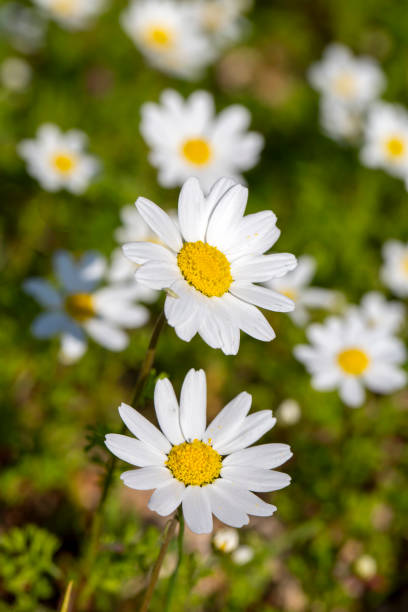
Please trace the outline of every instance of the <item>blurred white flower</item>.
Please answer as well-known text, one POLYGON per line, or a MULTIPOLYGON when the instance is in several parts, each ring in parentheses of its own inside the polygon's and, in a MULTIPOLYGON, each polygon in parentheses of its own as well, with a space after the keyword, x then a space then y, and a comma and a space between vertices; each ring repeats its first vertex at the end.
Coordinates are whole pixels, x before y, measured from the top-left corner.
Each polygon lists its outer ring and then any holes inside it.
POLYGON ((1 36, 8 40, 13 47, 22 53, 30 53, 34 52, 42 45, 45 32, 45 21, 36 9, 26 6, 18 2, 6 2, 0 9, 0 32, 1 36))
POLYGON ((214 59, 215 53, 209 37, 205 36, 198 19, 198 15, 193 4, 186 2, 177 2, 173 0, 133 0, 128 7, 122 14, 120 19, 122 27, 151 64, 161 70, 179 77, 189 79, 197 78, 201 73, 204 67, 214 59))
POLYGON ((100 14, 105 7, 105 0, 34 0, 35 3, 51 18, 63 27, 69 30, 79 30, 86 29, 92 22, 95 17, 100 14))
POLYGON ((384 245, 382 250, 383 254, 384 262, 380 272, 381 280, 393 293, 402 298, 408 297, 408 243, 404 243, 396 240, 389 240, 384 245))
POLYGON ((0 81, 3 86, 10 91, 21 92, 27 89, 32 77, 32 70, 27 61, 17 57, 9 57, 4 60, 0 66, 0 81))
POLYGON ((106 286, 96 289, 103 279, 106 267, 105 259, 97 253, 90 251, 77 261, 68 252, 58 250, 53 259, 55 273, 61 285, 57 290, 47 281, 41 278, 30 278, 25 281, 23 287, 26 292, 34 298, 47 310, 35 319, 31 328, 34 336, 43 339, 52 337, 57 335, 61 337, 61 345, 60 358, 63 363, 73 363, 83 355, 87 347, 86 334, 106 348, 113 351, 120 351, 127 347, 128 337, 122 328, 136 328, 141 326, 148 320, 149 314, 146 308, 136 302, 140 297, 140 290, 135 283, 131 285, 106 286))
POLYGON ((235 564, 240 565, 244 565, 248 563, 253 559, 254 555, 254 551, 251 547, 246 545, 243 545, 238 548, 232 553, 232 559, 235 564))
POLYGON ((363 128, 363 114, 357 109, 344 104, 331 97, 323 96, 320 101, 320 123, 327 136, 337 141, 353 141, 360 135, 363 128))
POLYGON ((377 330, 382 331, 386 334, 392 334, 400 331, 405 319, 405 309, 402 303, 395 301, 387 301, 385 297, 379 292, 369 292, 363 296, 360 306, 351 306, 349 311, 360 313, 368 326, 377 330))
POLYGON ((197 176, 204 190, 208 190, 216 180, 222 176, 227 176, 242 182, 241 172, 249 169, 257 164, 264 140, 260 133, 248 132, 251 116, 245 107, 238 105, 229 106, 216 116, 213 99, 210 93, 203 91, 196 91, 185 101, 177 91, 167 90, 161 94, 160 104, 149 103, 142 105, 142 118, 140 129, 145 140, 152 150, 149 157, 151 163, 159 169, 158 180, 163 187, 173 187, 181 184, 191 176, 197 176))
POLYGON ((279 423, 285 425, 293 425, 297 423, 300 419, 301 415, 301 411, 299 403, 295 400, 289 398, 281 402, 277 409, 276 413, 279 423))
POLYGON ((209 346, 222 349, 225 354, 237 354, 239 347, 241 329, 258 340, 269 341, 275 337, 274 331, 257 307, 280 312, 289 312, 294 306, 292 300, 271 289, 255 284, 281 276, 296 267, 296 257, 286 253, 264 255, 273 245, 281 234, 276 225, 276 217, 270 210, 244 216, 249 190, 230 179, 220 179, 205 198, 197 178, 190 178, 184 184, 179 197, 177 226, 163 210, 146 198, 139 198, 136 203, 138 211, 163 244, 139 242, 125 244, 123 248, 126 256, 140 266, 135 275, 137 281, 153 289, 169 289, 165 304, 165 313, 168 321, 182 340, 189 341, 198 333, 209 346))
POLYGON ((286 474, 272 470, 292 457, 290 447, 284 444, 267 444, 249 447, 275 425, 271 410, 263 410, 248 416, 252 398, 248 393, 242 392, 226 405, 206 429, 206 377, 203 370, 196 371, 191 369, 185 377, 181 391, 179 404, 169 379, 160 379, 156 384, 154 398, 155 410, 161 431, 139 413, 129 406, 122 404, 119 409, 120 416, 136 439, 117 434, 108 434, 105 442, 110 451, 122 460, 141 467, 122 473, 121 478, 126 486, 140 490, 155 489, 148 504, 149 509, 165 517, 175 511, 180 504, 188 527, 197 534, 210 533, 213 527, 212 513, 224 523, 233 527, 240 527, 249 523, 248 514, 259 516, 271 516, 277 508, 263 501, 251 491, 259 492, 277 490, 287 486, 291 478, 286 474))
POLYGON ((362 579, 366 580, 370 580, 376 575, 377 571, 377 564, 376 559, 369 555, 365 554, 356 560, 355 565, 355 571, 362 579))
POLYGON ((406 383, 406 373, 399 367, 407 357, 404 345, 400 340, 368 326, 364 319, 356 313, 349 312, 344 318, 330 317, 322 325, 314 324, 307 329, 307 335, 311 345, 296 346, 294 350, 295 356, 304 363, 312 378, 312 386, 318 391, 328 391, 338 388, 342 401, 349 406, 356 407, 361 405, 365 398, 364 386, 377 393, 389 394, 403 387, 406 383))
POLYGON ((229 528, 224 528, 217 530, 213 537, 213 541, 214 547, 224 553, 229 553, 235 550, 238 546, 239 542, 239 538, 238 533, 235 529, 229 528))
POLYGON ((244 29, 247 23, 242 14, 245 8, 242 3, 236 0, 196 0, 195 5, 198 12, 198 18, 203 29, 207 34, 215 39, 216 43, 222 46, 229 43, 237 41, 242 35, 244 29))
POLYGON ((43 124, 37 131, 36 139, 30 140, 23 140, 18 146, 18 153, 26 161, 28 173, 37 180, 45 190, 53 192, 64 188, 73 193, 80 194, 84 192, 92 178, 99 168, 99 163, 95 157, 85 154, 84 150, 87 140, 86 134, 78 130, 70 130, 64 134, 55 124, 43 124))
POLYGON ((404 179, 408 186, 408 113, 402 106, 378 102, 370 108, 368 115, 364 133, 364 141, 360 156, 362 163, 368 167, 377 168, 382 168, 392 175, 404 179))
POLYGON ((284 276, 270 281, 265 285, 288 297, 295 302, 295 309, 288 314, 297 325, 304 326, 309 320, 308 308, 315 308, 332 309, 336 304, 338 298, 337 294, 333 291, 316 287, 308 287, 314 275, 316 266, 315 258, 305 255, 298 258, 298 265, 295 270, 289 272, 284 276))
POLYGON ((323 95, 348 106, 363 108, 379 96, 385 85, 385 80, 382 72, 378 64, 372 57, 354 57, 348 48, 340 44, 330 44, 325 50, 321 61, 312 65, 308 73, 309 80, 312 86, 323 95))

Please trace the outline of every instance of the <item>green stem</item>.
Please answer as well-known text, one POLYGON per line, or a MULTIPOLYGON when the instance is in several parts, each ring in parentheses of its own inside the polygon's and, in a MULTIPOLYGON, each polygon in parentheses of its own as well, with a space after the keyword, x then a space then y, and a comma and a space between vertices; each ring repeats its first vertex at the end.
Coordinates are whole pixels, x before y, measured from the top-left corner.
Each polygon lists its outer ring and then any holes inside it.
POLYGON ((153 567, 148 586, 145 593, 141 607, 139 612, 147 612, 157 581, 159 577, 160 570, 166 554, 168 546, 174 534, 177 521, 177 515, 174 515, 170 522, 168 524, 159 554, 155 564, 153 567))
POLYGON ((179 530, 177 542, 178 556, 177 564, 172 575, 170 579, 168 588, 163 612, 170 612, 171 602, 179 571, 182 562, 183 556, 183 549, 184 527, 184 519, 181 505, 178 512, 179 530))
MULTIPOLYGON (((81 574, 79 604, 80 609, 86 608, 90 595, 89 589, 85 586, 98 553, 99 543, 102 527, 102 515, 104 506, 110 490, 117 461, 116 457, 112 455, 109 460, 98 505, 93 516, 90 534, 90 541, 81 574)), ((155 324, 145 357, 140 369, 132 396, 131 405, 136 409, 139 405, 143 390, 153 365, 157 345, 160 334, 164 326, 165 320, 164 310, 162 311, 155 324)), ((123 423, 121 433, 125 432, 126 428, 123 423)))

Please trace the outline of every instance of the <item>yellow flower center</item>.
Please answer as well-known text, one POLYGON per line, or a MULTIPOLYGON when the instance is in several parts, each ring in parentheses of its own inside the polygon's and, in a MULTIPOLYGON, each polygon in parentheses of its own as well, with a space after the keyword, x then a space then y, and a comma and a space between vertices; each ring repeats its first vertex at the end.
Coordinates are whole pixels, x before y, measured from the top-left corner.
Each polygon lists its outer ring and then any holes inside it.
POLYGON ((168 49, 173 43, 173 36, 172 32, 168 29, 162 26, 152 25, 146 32, 144 37, 147 44, 157 50, 161 50, 168 49))
POLYGON ((83 322, 95 315, 95 310, 92 295, 84 293, 80 293, 67 296, 65 300, 65 309, 68 314, 73 318, 79 322, 83 322))
POLYGON ((166 465, 170 470, 175 478, 187 485, 203 486, 209 484, 219 477, 222 465, 222 460, 220 455, 211 446, 197 439, 192 442, 187 442, 174 446, 169 453, 166 465))
POLYGON ((385 147, 387 153, 390 158, 395 159, 399 158, 404 155, 405 151, 405 143, 401 138, 397 137, 393 137, 387 140, 385 147))
POLYGON ((343 97, 348 98, 352 96, 355 93, 356 85, 354 76, 348 73, 344 73, 335 80, 334 85, 334 89, 337 94, 343 97))
POLYGON ((60 173, 64 174, 68 174, 72 172, 76 165, 77 161, 75 156, 71 154, 67 153, 58 153, 52 157, 52 162, 54 166, 60 173))
POLYGON ((228 290, 233 279, 231 275, 230 263, 224 254, 215 247, 201 241, 185 243, 178 254, 177 261, 179 268, 187 282, 200 292, 209 297, 220 297, 228 290))
POLYGON ((366 353, 360 349, 356 348, 351 348, 343 351, 339 353, 337 357, 338 363, 343 370, 348 374, 354 375, 356 376, 360 375, 365 371, 369 364, 370 360, 366 353))
POLYGON ((206 140, 199 138, 186 140, 182 147, 182 153, 188 162, 195 165, 200 166, 207 164, 210 160, 212 156, 212 152, 210 146, 206 140))
POLYGON ((404 275, 408 276, 408 254, 403 258, 402 263, 402 267, 404 275))
POLYGON ((58 14, 64 16, 68 16, 74 13, 76 5, 76 0, 53 0, 51 7, 58 14))
POLYGON ((298 293, 295 289, 291 288, 288 288, 284 289, 280 289, 280 293, 292 300, 295 301, 296 301, 298 297, 298 293))

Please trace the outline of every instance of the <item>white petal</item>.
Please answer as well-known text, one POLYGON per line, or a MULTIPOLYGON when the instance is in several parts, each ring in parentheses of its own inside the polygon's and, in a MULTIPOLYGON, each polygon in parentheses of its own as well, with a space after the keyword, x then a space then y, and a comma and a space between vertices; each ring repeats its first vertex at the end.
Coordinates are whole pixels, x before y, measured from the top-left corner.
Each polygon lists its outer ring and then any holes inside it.
POLYGON ((210 502, 212 513, 222 522, 233 527, 239 528, 249 523, 249 518, 245 512, 239 507, 233 504, 230 498, 222 488, 216 486, 217 480, 213 484, 206 487, 206 491, 210 502))
POLYGON ((230 262, 244 255, 253 254, 260 254, 265 252, 270 249, 279 237, 280 232, 276 225, 276 217, 272 211, 264 211, 257 213, 248 215, 243 218, 234 232, 234 243, 224 252, 230 262))
POLYGON ((156 414, 160 427, 167 439, 174 445, 180 444, 185 441, 181 431, 179 419, 179 407, 173 387, 168 378, 157 380, 154 393, 154 402, 156 414))
POLYGON ((131 242, 122 245, 122 249, 125 256, 131 261, 139 265, 140 265, 148 261, 156 261, 168 263, 175 263, 175 259, 174 254, 165 247, 161 245, 150 242, 131 242))
POLYGON ((139 212, 145 221, 149 226, 157 235, 163 243, 169 246, 173 251, 178 252, 182 247, 182 240, 178 229, 167 213, 155 204, 145 198, 139 198, 136 202, 136 206, 139 212))
POLYGON ((267 503, 248 490, 240 487, 236 484, 224 478, 216 480, 217 487, 222 488, 234 504, 242 508, 243 511, 249 514, 257 516, 271 516, 276 510, 276 506, 267 503))
POLYGON ((234 280, 248 282, 265 282, 275 278, 279 278, 296 267, 297 261, 294 255, 287 253, 277 253, 279 254, 262 255, 255 257, 249 256, 238 259, 231 266, 231 273, 234 280))
POLYGON ((223 466, 236 465, 246 465, 256 468, 271 469, 279 466, 288 460, 292 455, 292 453, 289 446, 285 444, 264 444, 238 451, 227 456, 223 461, 223 466))
POLYGON ((120 416, 127 427, 133 434, 142 441, 167 454, 171 449, 171 444, 159 430, 143 416, 131 407, 123 403, 122 403, 119 409, 120 416))
POLYGON ((81 358, 87 349, 87 343, 83 331, 79 327, 76 329, 74 328, 69 332, 61 334, 61 346, 59 356, 61 362, 66 365, 72 364, 81 358))
POLYGON ((211 439, 213 445, 219 444, 225 441, 227 442, 233 438, 235 434, 242 424, 251 407, 252 397, 248 392, 241 392, 222 409, 207 428, 204 435, 205 440, 211 439))
POLYGON ((166 455, 149 444, 121 434, 107 434, 105 438, 105 444, 110 451, 119 458, 131 464, 139 467, 154 466, 162 466, 167 459, 166 455))
POLYGON ((236 184, 236 181, 231 178, 224 177, 221 178, 213 184, 206 199, 207 212, 208 218, 211 213, 216 205, 228 190, 236 184))
POLYGON ((221 473, 221 477, 231 481, 235 483, 239 486, 252 491, 264 492, 269 491, 278 490, 289 485, 291 480, 290 476, 283 473, 270 470, 249 467, 241 466, 227 466, 222 468, 221 473))
POLYGON ((233 438, 225 442, 221 442, 219 445, 215 444, 216 449, 220 454, 225 455, 238 451, 251 445, 261 437, 275 425, 276 419, 272 417, 272 412, 269 410, 262 410, 245 418, 244 422, 240 427, 233 438))
POLYGON ((204 241, 207 222, 206 206, 203 193, 200 186, 198 179, 191 177, 184 184, 180 192, 178 204, 178 213, 181 232, 184 238, 187 242, 204 241))
POLYGON ((66 289, 71 292, 79 291, 78 274, 72 255, 66 251, 60 250, 53 255, 53 263, 56 275, 66 289))
POLYGON ((223 296, 224 303, 229 309, 231 317, 242 331, 258 340, 267 342, 273 340, 276 335, 274 331, 265 317, 258 308, 228 293, 223 296))
POLYGON ((207 487, 190 486, 186 488, 183 498, 182 503, 183 512, 185 520, 190 530, 198 534, 202 534, 211 533, 213 525, 211 508, 207 493, 207 487))
POLYGON ((127 334, 122 330, 104 320, 94 318, 84 323, 84 327, 89 335, 93 338, 93 340, 109 350, 116 351, 121 351, 125 349, 129 341, 127 334))
POLYGON ((171 473, 166 467, 150 466, 148 467, 144 467, 134 470, 127 471, 121 474, 121 478, 126 486, 139 490, 148 490, 163 486, 173 480, 171 473))
POLYGON ((248 189, 242 186, 237 184, 227 191, 218 202, 210 218, 206 235, 206 241, 211 245, 218 247, 222 250, 226 249, 231 243, 232 238, 231 231, 238 226, 242 219, 246 206, 248 195, 248 189))
POLYGON ((168 288, 176 281, 180 279, 181 274, 175 262, 168 263, 152 261, 144 264, 136 271, 135 276, 137 281, 153 289, 159 290, 164 288, 168 288))
POLYGON ((353 407, 358 407, 364 402, 365 398, 365 394, 364 389, 361 383, 357 378, 352 377, 348 377, 342 381, 340 387, 340 396, 343 402, 347 405, 353 407))
POLYGON ((181 503, 185 489, 185 485, 181 482, 175 479, 174 478, 171 482, 155 490, 150 499, 148 505, 149 509, 157 513, 162 516, 166 516, 173 512, 181 503))
POLYGON ((184 380, 181 391, 180 400, 180 423, 182 432, 186 440, 190 441, 196 439, 201 440, 204 434, 206 423, 206 377, 204 371, 191 369, 187 374, 184 380))
POLYGON ((23 284, 23 290, 30 295, 42 306, 50 308, 56 308, 60 307, 62 300, 61 296, 55 288, 51 286, 49 282, 41 278, 28 278, 23 284))
POLYGON ((32 323, 31 330, 34 336, 41 339, 49 338, 59 333, 65 329, 69 321, 66 315, 61 312, 46 312, 39 315, 32 323))
POLYGON ((288 312, 293 311, 295 307, 295 303, 285 296, 273 290, 263 287, 247 283, 235 282, 231 284, 229 291, 237 297, 247 302, 266 309, 278 312, 288 312))
POLYGON ((183 323, 192 316, 193 316, 200 306, 201 298, 197 293, 197 291, 190 287, 184 279, 180 279, 171 285, 171 292, 175 295, 168 295, 165 302, 165 314, 169 324, 175 327, 183 323))
POLYGON ((407 381, 407 375, 403 370, 396 367, 394 365, 381 363, 370 368, 364 378, 365 382, 370 390, 379 393, 391 393, 405 386, 407 381))

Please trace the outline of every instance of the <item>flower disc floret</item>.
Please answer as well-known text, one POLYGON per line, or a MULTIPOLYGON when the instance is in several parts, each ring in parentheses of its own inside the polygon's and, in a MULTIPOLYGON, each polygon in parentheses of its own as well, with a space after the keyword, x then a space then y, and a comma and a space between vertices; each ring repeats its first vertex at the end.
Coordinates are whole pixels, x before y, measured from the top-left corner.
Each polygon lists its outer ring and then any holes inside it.
POLYGON ((84 293, 79 293, 70 295, 66 298, 65 303, 65 308, 67 312, 71 317, 80 322, 84 322, 95 315, 95 309, 93 301, 92 295, 84 293))
POLYGON ((196 138, 185 141, 182 147, 182 152, 187 161, 195 165, 200 166, 207 164, 210 161, 212 154, 210 146, 206 140, 200 138, 196 138))
POLYGON ((370 360, 366 353, 360 349, 356 348, 351 348, 340 352, 337 358, 340 366, 347 374, 353 375, 357 376, 362 374, 367 368, 369 364, 370 360))
POLYGON ((74 169, 76 165, 76 160, 74 156, 70 154, 66 153, 59 153, 54 156, 52 161, 54 166, 59 172, 63 174, 67 174, 71 173, 74 169))
POLYGON ((186 281, 203 294, 209 297, 220 297, 227 292, 232 282, 231 269, 229 261, 224 254, 215 247, 201 241, 195 242, 186 242, 178 254, 177 259, 178 266, 186 281))
POLYGON ((148 29, 145 37, 147 44, 152 47, 166 49, 172 45, 173 41, 173 36, 171 32, 165 27, 161 26, 153 26, 148 29))
POLYGON ((169 453, 166 465, 172 473, 174 477, 186 485, 201 486, 210 484, 219 477, 222 465, 222 460, 220 455, 211 446, 195 438, 192 442, 187 442, 174 446, 169 453))
POLYGON ((405 151, 405 147, 404 142, 401 138, 393 137, 388 140, 386 144, 386 148, 388 155, 392 158, 399 158, 404 155, 405 151))

